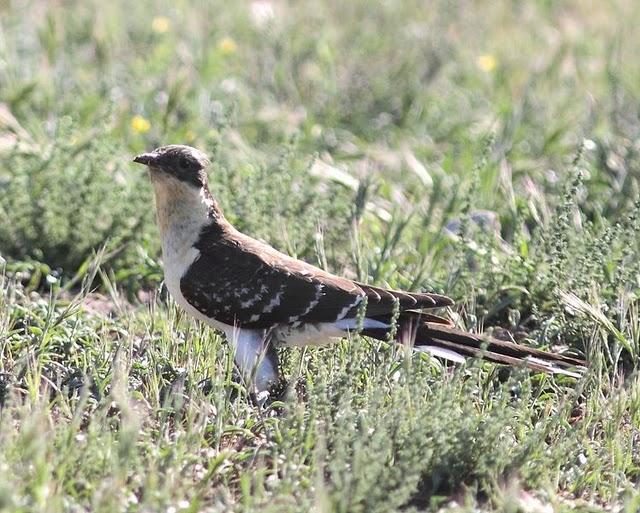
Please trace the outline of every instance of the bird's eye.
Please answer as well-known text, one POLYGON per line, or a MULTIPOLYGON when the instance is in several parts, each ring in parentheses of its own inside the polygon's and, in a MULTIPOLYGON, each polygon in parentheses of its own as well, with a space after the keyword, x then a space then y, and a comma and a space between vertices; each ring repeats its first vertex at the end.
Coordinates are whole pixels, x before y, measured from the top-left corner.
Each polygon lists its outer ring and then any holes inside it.
POLYGON ((179 164, 182 169, 187 169, 191 166, 190 165, 189 159, 188 159, 185 157, 181 157, 179 161, 179 164))

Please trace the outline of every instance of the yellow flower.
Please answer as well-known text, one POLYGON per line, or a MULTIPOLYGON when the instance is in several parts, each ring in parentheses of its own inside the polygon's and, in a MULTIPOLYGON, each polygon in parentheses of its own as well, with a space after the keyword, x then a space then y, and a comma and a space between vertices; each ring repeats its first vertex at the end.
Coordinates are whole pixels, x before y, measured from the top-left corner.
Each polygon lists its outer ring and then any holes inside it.
POLYGON ((152 30, 157 33, 166 33, 170 28, 171 23, 168 17, 163 16, 159 16, 152 19, 152 30))
POLYGON ((187 131, 185 134, 185 138, 188 142, 192 142, 195 140, 196 136, 195 132, 191 130, 187 130, 187 131))
POLYGON ((218 43, 218 47, 224 55, 229 55, 235 53, 237 49, 237 44, 232 38, 228 37, 223 37, 218 43))
POLYGON ((135 115, 131 120, 130 126, 133 131, 137 133, 144 133, 148 132, 151 126, 150 122, 145 118, 139 115, 135 115))
POLYGON ((478 57, 476 62, 478 67, 484 72, 488 73, 494 70, 497 66, 497 60, 494 55, 488 54, 483 54, 478 57))

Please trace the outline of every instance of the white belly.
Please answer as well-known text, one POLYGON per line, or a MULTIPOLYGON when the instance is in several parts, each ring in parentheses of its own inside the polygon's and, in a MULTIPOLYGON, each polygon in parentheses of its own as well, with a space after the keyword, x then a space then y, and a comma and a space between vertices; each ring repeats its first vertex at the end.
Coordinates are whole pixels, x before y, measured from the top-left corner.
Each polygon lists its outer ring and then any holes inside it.
MULTIPOLYGON (((321 323, 310 323, 295 327, 289 326, 284 326, 274 329, 274 335, 275 341, 280 345, 291 347, 316 346, 322 346, 332 342, 336 339, 344 337, 350 332, 354 332, 357 328, 358 321, 354 318, 350 318, 331 323, 327 322, 321 323)), ((389 328, 389 325, 373 319, 365 318, 362 322, 362 328, 389 328)))
POLYGON ((326 345, 341 337, 345 336, 345 331, 338 328, 332 323, 315 323, 311 324, 305 324, 299 327, 283 326, 275 329, 273 334, 275 342, 279 345, 289 347, 320 346, 326 345))

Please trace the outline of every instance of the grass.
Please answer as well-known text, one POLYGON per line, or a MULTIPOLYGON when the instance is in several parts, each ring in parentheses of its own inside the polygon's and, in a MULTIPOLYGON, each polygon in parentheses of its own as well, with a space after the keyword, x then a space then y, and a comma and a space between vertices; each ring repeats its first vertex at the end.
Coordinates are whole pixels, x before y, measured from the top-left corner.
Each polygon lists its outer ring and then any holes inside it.
POLYGON ((640 247, 640 68, 636 33, 640 10, 633 0, 602 2, 414 2, 238 2, 33 2, 0 5, 0 512, 67 511, 194 512, 199 511, 442 512, 637 511, 640 507, 640 383, 637 370, 640 336, 638 307, 640 247), (282 351, 289 386, 281 401, 260 411, 234 379, 232 356, 222 338, 181 313, 164 291, 153 203, 147 178, 129 162, 135 153, 168 143, 188 143, 212 155, 212 189, 235 226, 285 251, 335 272, 377 284, 447 293, 458 302, 449 313, 461 328, 509 334, 529 345, 584 354, 592 364, 584 379, 543 376, 474 362, 458 368, 357 336, 329 348, 282 351))

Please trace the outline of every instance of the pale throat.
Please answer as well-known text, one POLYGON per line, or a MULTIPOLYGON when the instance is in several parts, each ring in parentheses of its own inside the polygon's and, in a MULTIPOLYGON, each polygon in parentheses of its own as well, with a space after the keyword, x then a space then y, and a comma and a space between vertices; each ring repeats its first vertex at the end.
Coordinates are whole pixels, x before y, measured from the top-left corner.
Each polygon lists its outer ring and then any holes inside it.
POLYGON ((189 250, 197 240, 201 230, 209 221, 209 213, 212 207, 212 200, 203 187, 199 188, 168 175, 151 175, 155 194, 157 218, 162 244, 164 259, 189 250))

